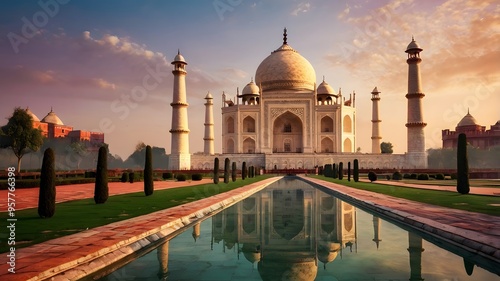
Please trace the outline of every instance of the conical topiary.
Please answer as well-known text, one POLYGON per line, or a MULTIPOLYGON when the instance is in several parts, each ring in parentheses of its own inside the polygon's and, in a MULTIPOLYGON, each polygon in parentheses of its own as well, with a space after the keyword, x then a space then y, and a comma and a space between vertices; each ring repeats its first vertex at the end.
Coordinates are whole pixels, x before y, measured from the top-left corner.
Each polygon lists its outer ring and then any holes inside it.
POLYGON ((154 190, 153 174, 152 161, 152 151, 151 146, 147 145, 145 150, 146 150, 145 164, 144 171, 144 192, 146 196, 152 195, 154 190))
POLYGON ((109 194, 108 188, 107 167, 107 149, 103 146, 99 148, 97 164, 96 171, 96 177, 94 193, 94 200, 96 204, 102 204, 106 202, 108 198, 109 194))
POLYGON ((53 150, 51 148, 47 148, 44 153, 41 171, 40 180, 39 196, 38 207, 38 215, 42 218, 48 218, 52 217, 55 213, 55 201, 56 195, 55 182, 56 178, 55 173, 55 158, 53 150))
POLYGON ((457 191, 462 194, 467 194, 470 192, 469 177, 468 164, 467 149, 467 145, 466 134, 462 133, 458 135, 457 152, 457 191))
POLYGON ((218 184, 219 182, 219 159, 216 157, 214 160, 214 165, 213 176, 213 180, 214 184, 218 184))

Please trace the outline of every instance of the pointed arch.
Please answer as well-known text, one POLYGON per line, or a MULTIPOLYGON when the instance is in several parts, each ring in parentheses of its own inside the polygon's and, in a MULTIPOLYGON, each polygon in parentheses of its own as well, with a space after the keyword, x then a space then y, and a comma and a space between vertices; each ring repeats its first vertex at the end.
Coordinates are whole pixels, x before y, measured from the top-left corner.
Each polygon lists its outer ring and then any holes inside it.
POLYGON ((256 126, 255 125, 255 119, 249 116, 248 116, 243 119, 243 132, 254 133, 255 131, 256 126))
POLYGON ((234 118, 232 117, 228 117, 226 121, 226 125, 227 133, 234 133, 235 131, 235 125, 234 118))
POLYGON ((352 149, 352 141, 348 138, 347 137, 344 141, 343 147, 344 146, 343 152, 353 152, 352 149))
POLYGON ((255 140, 249 137, 250 138, 246 138, 243 143, 243 153, 255 153, 255 140))
POLYGON ((334 152, 333 146, 334 147, 332 139, 328 137, 326 137, 321 140, 321 152, 325 153, 329 153, 334 152))
POLYGON ((234 148, 234 143, 233 139, 228 139, 226 143, 226 152, 224 153, 235 153, 234 148))
POLYGON ((343 119, 343 131, 346 133, 351 133, 353 132, 352 127, 352 121, 350 116, 349 115, 345 115, 343 119))
POLYGON ((333 132, 333 129, 334 123, 332 118, 328 116, 326 116, 322 118, 320 124, 321 122, 321 132, 333 132))
POLYGON ((295 153, 303 151, 303 125, 302 121, 298 116, 288 111, 275 118, 273 125, 273 152, 286 152, 295 153))

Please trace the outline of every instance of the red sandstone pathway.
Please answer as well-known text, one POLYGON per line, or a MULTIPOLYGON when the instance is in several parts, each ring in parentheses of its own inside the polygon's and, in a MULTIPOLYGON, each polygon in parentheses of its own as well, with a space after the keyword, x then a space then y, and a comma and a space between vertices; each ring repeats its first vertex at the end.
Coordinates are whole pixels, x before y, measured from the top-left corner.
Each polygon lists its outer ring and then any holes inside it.
MULTIPOLYGON (((90 183, 86 184, 64 185, 56 186, 56 202, 59 203, 69 201, 89 198, 93 198, 94 194, 94 183, 90 183)), ((14 191, 15 197, 10 197, 15 199, 15 211, 30 208, 36 208, 38 204, 39 188, 21 188, 14 191)), ((144 189, 144 183, 142 182, 127 183, 117 182, 108 182, 109 196, 137 192, 142 192, 144 189)), ((212 182, 210 179, 204 179, 200 181, 187 181, 183 182, 173 181, 155 181, 154 186, 155 190, 158 190, 204 184, 212 182)), ((8 190, 0 190, 0 212, 4 212, 7 210, 8 190)))

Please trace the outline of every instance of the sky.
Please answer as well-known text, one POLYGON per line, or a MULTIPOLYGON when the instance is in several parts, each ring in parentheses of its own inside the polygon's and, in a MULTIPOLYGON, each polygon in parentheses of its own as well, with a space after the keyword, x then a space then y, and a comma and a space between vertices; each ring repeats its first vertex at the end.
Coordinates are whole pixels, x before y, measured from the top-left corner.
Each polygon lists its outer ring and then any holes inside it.
POLYGON ((382 142, 392 142, 395 153, 406 153, 407 66, 405 49, 413 36, 422 49, 421 75, 424 95, 423 108, 427 149, 442 147, 441 130, 454 128, 468 110, 480 124, 489 128, 500 119, 500 5, 497 1, 434 0, 344 1, 299 1, 281 0, 259 1, 240 0, 156 1, 41 0, 37 1, 1 1, 0 6, 0 117, 4 125, 15 107, 29 107, 41 120, 52 108, 64 123, 78 129, 104 132, 111 153, 125 158, 133 152, 137 143, 142 142, 170 150, 171 109, 173 76, 171 62, 179 50, 188 63, 186 76, 191 153, 203 151, 204 98, 209 91, 214 97, 215 135, 215 152, 221 152, 221 123, 222 91, 231 98, 252 79, 259 64, 282 43, 283 27, 288 29, 288 43, 313 65, 319 85, 323 77, 335 89, 341 88, 343 95, 356 92, 356 145, 363 152, 371 152, 371 92, 375 86, 381 92, 380 111, 382 142))

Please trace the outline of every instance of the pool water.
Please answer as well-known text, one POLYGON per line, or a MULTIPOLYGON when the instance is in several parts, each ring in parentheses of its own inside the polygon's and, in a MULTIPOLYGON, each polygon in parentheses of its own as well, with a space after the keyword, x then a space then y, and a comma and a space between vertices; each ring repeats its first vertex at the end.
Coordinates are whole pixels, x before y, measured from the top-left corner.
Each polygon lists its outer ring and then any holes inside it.
POLYGON ((282 280, 446 280, 452 281, 475 280, 500 280, 499 276, 474 265, 474 261, 467 260, 427 241, 417 234, 403 229, 338 199, 298 179, 283 179, 246 199, 191 227, 152 251, 98 280, 211 280, 215 281, 234 280, 242 281, 259 280, 277 281, 282 280))

